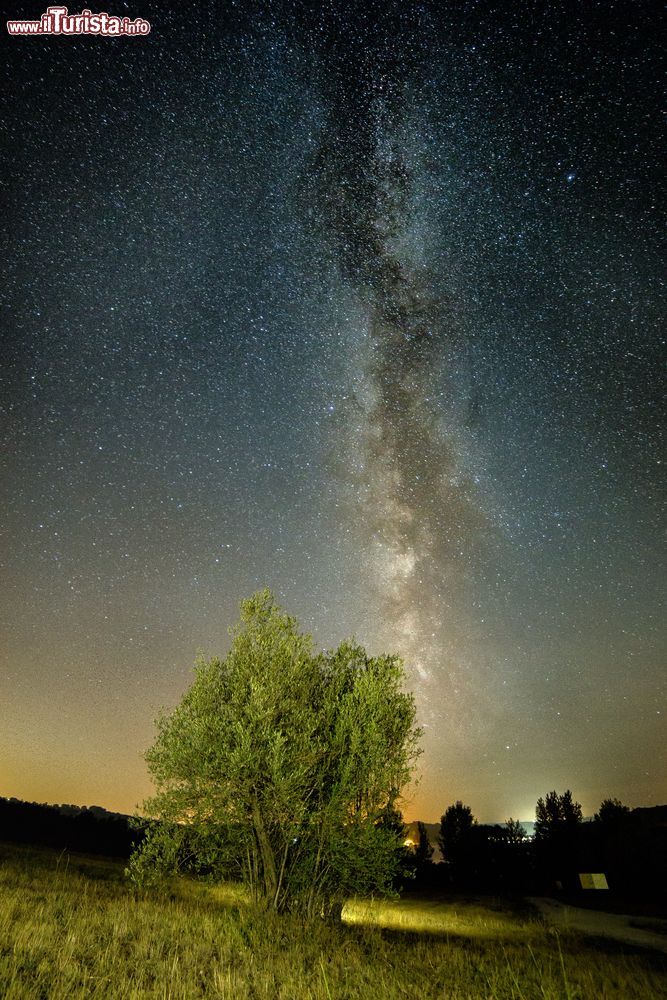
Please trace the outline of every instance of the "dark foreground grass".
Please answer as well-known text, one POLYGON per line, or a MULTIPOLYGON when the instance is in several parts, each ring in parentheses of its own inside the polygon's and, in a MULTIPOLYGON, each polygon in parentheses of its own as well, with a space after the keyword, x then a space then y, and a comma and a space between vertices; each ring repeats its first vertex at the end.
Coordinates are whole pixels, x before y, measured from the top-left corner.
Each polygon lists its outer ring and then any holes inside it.
POLYGON ((183 1000, 200 997, 275 1000, 329 1000, 416 998, 512 1000, 583 1000, 642 1000, 667 996, 667 961, 664 957, 589 941, 572 934, 555 935, 537 922, 497 903, 490 907, 462 900, 433 902, 413 899, 393 904, 350 903, 345 911, 346 925, 307 924, 293 917, 275 918, 256 912, 236 886, 205 887, 183 879, 159 895, 135 895, 124 881, 121 863, 0 846, 0 995, 6 1000, 75 1000, 79 998, 155 998, 183 1000))

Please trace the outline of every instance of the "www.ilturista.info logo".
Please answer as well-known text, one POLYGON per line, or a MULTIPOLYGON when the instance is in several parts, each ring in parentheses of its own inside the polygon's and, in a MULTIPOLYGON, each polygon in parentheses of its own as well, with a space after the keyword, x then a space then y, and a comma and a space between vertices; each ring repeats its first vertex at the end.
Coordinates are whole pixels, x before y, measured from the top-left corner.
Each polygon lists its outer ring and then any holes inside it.
POLYGON ((66 6, 50 6, 41 16, 40 20, 7 20, 7 29, 10 35, 22 36, 37 35, 74 35, 89 34, 115 37, 145 35, 150 34, 151 27, 149 22, 141 18, 131 19, 127 17, 118 17, 104 12, 93 14, 89 9, 85 9, 79 14, 70 15, 66 6))

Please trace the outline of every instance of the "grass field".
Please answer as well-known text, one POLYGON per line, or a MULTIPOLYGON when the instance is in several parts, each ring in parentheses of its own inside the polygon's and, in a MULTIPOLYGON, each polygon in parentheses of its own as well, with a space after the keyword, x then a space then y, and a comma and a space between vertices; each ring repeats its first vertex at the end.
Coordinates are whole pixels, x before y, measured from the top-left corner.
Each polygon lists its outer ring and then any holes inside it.
POLYGON ((251 908, 242 891, 233 886, 207 887, 182 879, 160 894, 135 895, 124 881, 122 863, 0 845, 0 996, 5 1000, 75 1000, 79 998, 156 998, 182 1000, 201 997, 274 1000, 393 1000, 397 998, 556 1000, 636 1000, 667 997, 667 958, 568 935, 557 935, 534 920, 497 900, 484 904, 461 899, 439 902, 410 898, 392 903, 351 901, 344 910, 345 925, 308 924, 291 917, 268 917, 251 908))

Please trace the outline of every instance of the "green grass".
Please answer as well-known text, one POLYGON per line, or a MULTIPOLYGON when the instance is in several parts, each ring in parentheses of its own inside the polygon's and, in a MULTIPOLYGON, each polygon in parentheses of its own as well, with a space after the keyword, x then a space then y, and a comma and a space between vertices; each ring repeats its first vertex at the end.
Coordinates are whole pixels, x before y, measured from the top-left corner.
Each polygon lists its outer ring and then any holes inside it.
POLYGON ((572 934, 555 935, 539 923, 495 900, 488 904, 463 899, 437 902, 413 898, 393 903, 350 901, 344 911, 345 926, 339 927, 258 913, 235 886, 208 887, 181 879, 159 894, 134 894, 123 879, 122 865, 99 859, 0 846, 0 995, 5 1000, 75 1000, 79 998, 154 998, 188 1000, 199 997, 275 1000, 332 1000, 415 998, 513 1000, 594 1000, 642 1000, 667 996, 667 962, 663 957, 590 941, 572 934))

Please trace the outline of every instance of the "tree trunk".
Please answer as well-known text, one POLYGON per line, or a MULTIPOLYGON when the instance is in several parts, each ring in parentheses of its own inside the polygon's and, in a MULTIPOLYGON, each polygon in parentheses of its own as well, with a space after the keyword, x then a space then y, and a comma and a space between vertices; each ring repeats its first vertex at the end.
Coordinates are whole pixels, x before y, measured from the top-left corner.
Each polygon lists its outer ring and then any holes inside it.
POLYGON ((281 901, 283 881, 290 845, 289 842, 285 846, 279 876, 278 875, 276 890, 273 904, 275 909, 279 911, 282 909, 281 901))
POLYGON ((264 887, 264 894, 268 902, 275 907, 277 900, 278 879, 274 855, 262 816, 257 797, 253 795, 252 806, 252 817, 254 831, 262 864, 264 887))

